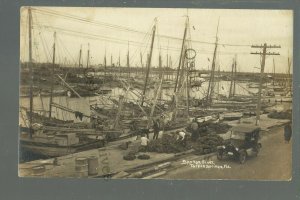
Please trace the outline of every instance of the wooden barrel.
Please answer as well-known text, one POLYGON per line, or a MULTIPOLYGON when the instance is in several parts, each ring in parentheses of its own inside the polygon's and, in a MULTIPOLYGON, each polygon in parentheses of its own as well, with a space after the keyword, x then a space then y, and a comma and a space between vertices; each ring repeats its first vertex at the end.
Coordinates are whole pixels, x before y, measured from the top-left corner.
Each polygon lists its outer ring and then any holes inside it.
POLYGON ((83 157, 79 157, 75 159, 75 168, 76 176, 79 177, 87 177, 88 175, 88 162, 87 158, 83 157))
POLYGON ((99 166, 98 161, 98 157, 94 156, 92 156, 88 158, 88 175, 97 175, 98 173, 98 164, 99 166))

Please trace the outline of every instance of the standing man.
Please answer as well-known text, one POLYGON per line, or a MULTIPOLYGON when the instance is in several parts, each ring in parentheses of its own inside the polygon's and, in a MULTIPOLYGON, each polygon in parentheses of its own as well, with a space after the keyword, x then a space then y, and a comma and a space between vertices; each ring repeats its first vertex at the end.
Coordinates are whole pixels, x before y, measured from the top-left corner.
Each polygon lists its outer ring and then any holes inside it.
POLYGON ((163 115, 161 115, 159 122, 160 120, 160 132, 164 132, 165 126, 165 116, 163 115))
POLYGON ((97 127, 97 117, 96 116, 92 116, 90 122, 91 120, 91 127, 92 129, 96 129, 97 127))
POLYGON ((137 137, 136 139, 138 139, 139 135, 139 132, 137 127, 136 122, 134 119, 130 124, 130 128, 129 126, 131 134, 137 137))
POLYGON ((148 148, 149 139, 144 135, 146 134, 143 134, 141 138, 141 146, 140 150, 143 152, 147 152, 148 148))
POLYGON ((155 119, 157 120, 153 120, 153 129, 154 131, 153 140, 156 139, 158 139, 158 137, 160 129, 160 124, 159 119, 155 119))

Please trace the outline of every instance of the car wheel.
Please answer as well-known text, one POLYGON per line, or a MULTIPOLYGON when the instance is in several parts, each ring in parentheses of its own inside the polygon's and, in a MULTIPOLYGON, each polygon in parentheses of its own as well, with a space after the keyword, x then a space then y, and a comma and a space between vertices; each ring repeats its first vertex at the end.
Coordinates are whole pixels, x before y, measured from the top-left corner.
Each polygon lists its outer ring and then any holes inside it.
POLYGON ((245 150, 243 150, 239 152, 239 158, 240 164, 244 164, 246 162, 246 158, 247 154, 245 150))
POLYGON ((223 158, 223 151, 219 150, 217 152, 217 158, 218 160, 222 160, 223 158))

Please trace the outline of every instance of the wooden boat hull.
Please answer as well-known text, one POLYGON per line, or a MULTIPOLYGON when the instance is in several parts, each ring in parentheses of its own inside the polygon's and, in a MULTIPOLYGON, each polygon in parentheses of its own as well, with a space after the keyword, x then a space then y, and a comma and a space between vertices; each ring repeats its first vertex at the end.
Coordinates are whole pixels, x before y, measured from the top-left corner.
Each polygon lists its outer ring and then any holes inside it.
POLYGON ((82 144, 66 146, 62 146, 55 144, 50 144, 32 141, 33 140, 28 139, 25 140, 21 139, 20 143, 20 147, 22 152, 29 152, 38 155, 49 157, 54 157, 63 156, 83 151, 103 147, 106 143, 102 140, 97 140, 95 141, 82 144))

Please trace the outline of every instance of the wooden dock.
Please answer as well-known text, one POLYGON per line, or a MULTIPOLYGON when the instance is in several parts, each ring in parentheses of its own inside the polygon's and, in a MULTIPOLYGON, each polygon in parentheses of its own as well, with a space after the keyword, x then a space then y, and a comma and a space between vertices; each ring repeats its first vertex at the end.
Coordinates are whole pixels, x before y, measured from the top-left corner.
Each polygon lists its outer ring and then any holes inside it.
MULTIPOLYGON (((38 160, 19 164, 19 176, 24 177, 99 177, 110 176, 144 166, 149 166, 169 161, 179 159, 178 154, 174 154, 147 152, 151 159, 145 160, 136 159, 131 161, 127 161, 123 159, 124 155, 138 147, 140 142, 133 137, 120 141, 110 143, 109 146, 102 148, 90 150, 69 155, 45 160, 38 160), (88 158, 93 156, 98 159, 97 174, 93 175, 84 175, 76 170, 76 164, 75 160, 78 158, 88 158), (132 141, 131 146, 126 150, 121 150, 119 146, 122 142, 132 141)), ((274 127, 282 126, 290 121, 283 119, 276 119, 268 118, 266 114, 262 114, 260 121, 260 126, 265 135, 269 130, 274 127)), ((225 122, 232 126, 235 126, 241 123, 255 123, 255 117, 251 117, 245 119, 225 122)), ((225 140, 230 136, 230 131, 225 134, 220 134, 225 140)), ((184 153, 180 154, 184 156, 184 153)), ((191 155, 188 152, 187 155, 191 155)))

